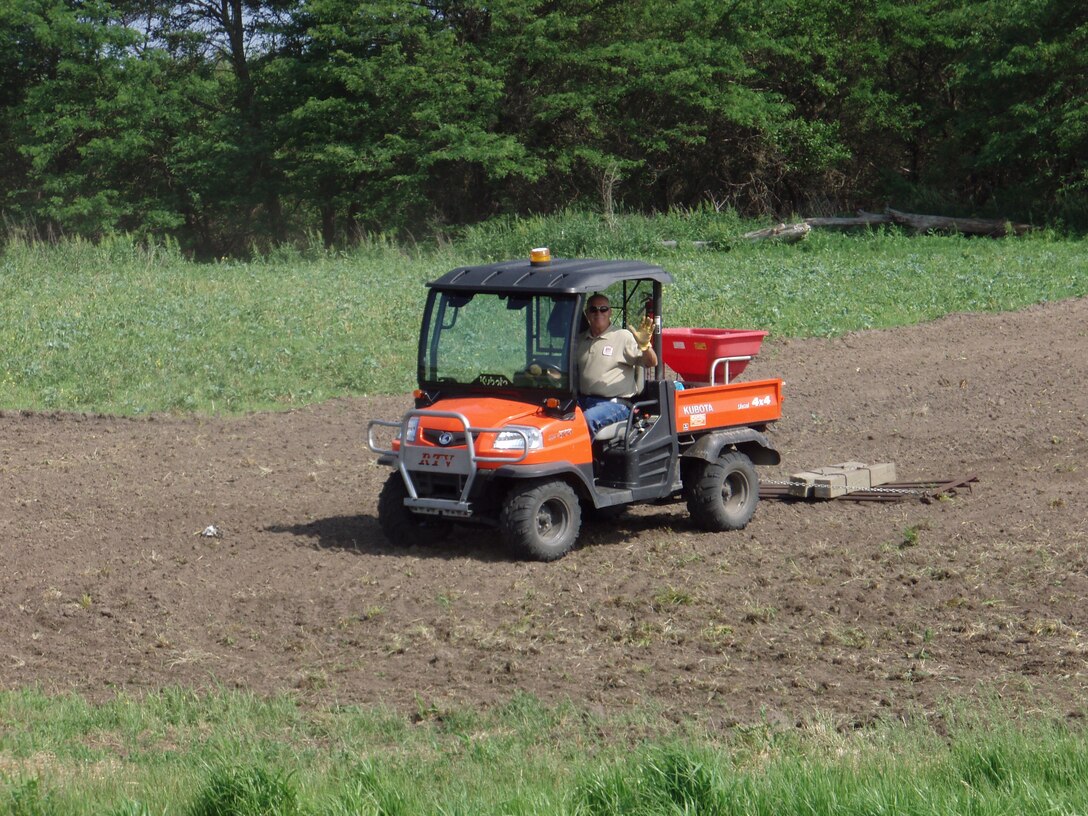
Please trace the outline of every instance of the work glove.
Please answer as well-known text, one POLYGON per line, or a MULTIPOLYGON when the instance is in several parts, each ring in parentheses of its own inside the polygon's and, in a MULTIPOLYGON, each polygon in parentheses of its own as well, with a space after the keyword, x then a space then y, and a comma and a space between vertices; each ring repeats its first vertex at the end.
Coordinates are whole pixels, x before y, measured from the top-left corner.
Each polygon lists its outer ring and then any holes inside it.
POLYGON ((629 324, 628 329, 634 337, 641 351, 645 351, 649 349, 652 342, 654 331, 654 322, 651 317, 645 316, 637 330, 629 324))

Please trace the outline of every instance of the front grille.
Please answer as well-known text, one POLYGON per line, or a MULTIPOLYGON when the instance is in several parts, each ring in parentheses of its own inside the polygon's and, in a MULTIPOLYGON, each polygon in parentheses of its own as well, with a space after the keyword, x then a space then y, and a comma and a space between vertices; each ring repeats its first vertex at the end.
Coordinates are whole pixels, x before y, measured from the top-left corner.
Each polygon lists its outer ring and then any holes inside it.
POLYGON ((422 436, 424 441, 436 446, 445 447, 463 447, 466 443, 466 433, 431 429, 423 429, 422 436))
MULTIPOLYGON (((462 431, 449 431, 426 428, 422 430, 422 439, 430 444, 441 447, 464 447, 466 444, 466 434, 462 431)), ((474 441, 478 440, 480 434, 473 434, 474 441)))

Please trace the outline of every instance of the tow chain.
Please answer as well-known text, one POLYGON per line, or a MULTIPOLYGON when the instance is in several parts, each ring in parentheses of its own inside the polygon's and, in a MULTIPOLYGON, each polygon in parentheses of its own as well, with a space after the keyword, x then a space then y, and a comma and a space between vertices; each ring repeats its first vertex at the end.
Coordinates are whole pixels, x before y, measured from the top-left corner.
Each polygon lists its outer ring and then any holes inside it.
POLYGON ((791 480, 762 479, 761 479, 759 481, 759 485, 778 486, 788 486, 792 484, 791 480))

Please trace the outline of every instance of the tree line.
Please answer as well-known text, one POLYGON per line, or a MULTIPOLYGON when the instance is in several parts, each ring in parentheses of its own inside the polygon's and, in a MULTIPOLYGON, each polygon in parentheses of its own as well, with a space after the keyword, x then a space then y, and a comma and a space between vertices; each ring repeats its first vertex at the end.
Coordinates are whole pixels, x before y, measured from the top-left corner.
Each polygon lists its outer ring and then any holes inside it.
POLYGON ((827 215, 883 205, 1088 226, 1088 4, 1066 0, 191 0, 7 0, 0 8, 0 203, 6 222, 39 235, 98 236, 117 231, 175 240, 197 255, 223 254, 318 236, 329 246, 350 244, 369 232, 429 233, 503 214, 549 212, 570 207, 647 212, 675 207, 725 206, 746 215, 827 215))

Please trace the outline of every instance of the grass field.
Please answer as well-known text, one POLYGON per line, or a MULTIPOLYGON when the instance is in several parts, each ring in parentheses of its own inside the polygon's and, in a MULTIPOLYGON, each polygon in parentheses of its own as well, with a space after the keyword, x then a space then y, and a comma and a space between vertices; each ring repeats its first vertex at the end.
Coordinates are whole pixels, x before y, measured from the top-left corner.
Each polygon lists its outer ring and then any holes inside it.
POLYGON ((677 280, 666 294, 665 325, 766 329, 776 336, 830 335, 928 320, 950 312, 1010 309, 1088 293, 1088 257, 1084 243, 1050 236, 1003 240, 907 236, 896 232, 855 235, 816 233, 801 245, 750 244, 737 237, 746 226, 727 218, 698 213, 658 219, 625 218, 612 227, 586 216, 492 223, 468 230, 455 246, 404 249, 376 241, 350 255, 284 253, 260 261, 193 264, 169 249, 140 250, 121 238, 99 245, 75 242, 52 247, 9 241, 0 257, 0 407, 39 410, 70 410, 135 415, 157 412, 231 413, 301 405, 343 395, 407 392, 414 386, 416 340, 425 282, 458 265, 526 255, 529 247, 548 243, 557 256, 637 257, 664 265, 677 280), (711 248, 693 249, 693 237, 711 238, 711 248), (668 235, 680 242, 674 250, 660 246, 668 235))
POLYGON ((1088 743, 1083 732, 1050 718, 993 710, 983 716, 949 711, 932 723, 885 724, 847 734, 814 722, 794 731, 765 726, 715 730, 694 722, 678 725, 649 711, 605 719, 571 706, 548 708, 525 696, 489 712, 439 711, 421 704, 416 717, 347 709, 306 711, 286 699, 263 701, 232 692, 209 698, 170 690, 141 702, 123 699, 94 707, 75 697, 48 698, 25 691, 0 693, 0 813, 231 816, 331 814, 580 814, 584 816, 674 814, 1073 814, 1088 811, 1088 743))

